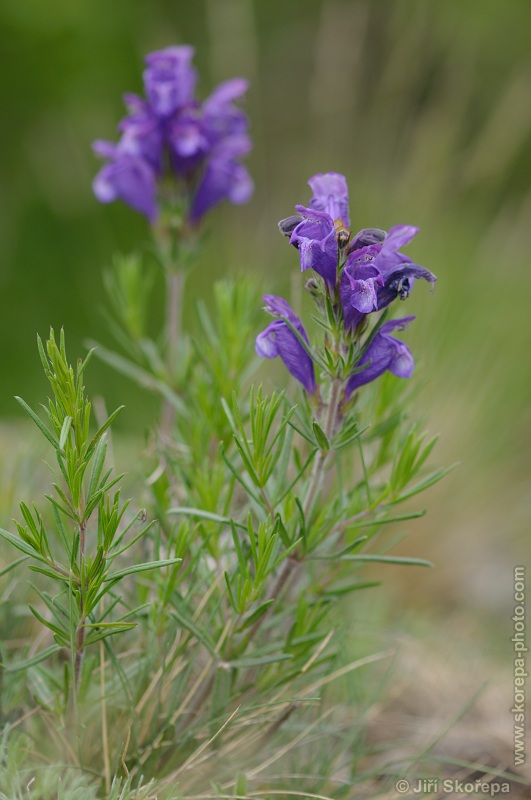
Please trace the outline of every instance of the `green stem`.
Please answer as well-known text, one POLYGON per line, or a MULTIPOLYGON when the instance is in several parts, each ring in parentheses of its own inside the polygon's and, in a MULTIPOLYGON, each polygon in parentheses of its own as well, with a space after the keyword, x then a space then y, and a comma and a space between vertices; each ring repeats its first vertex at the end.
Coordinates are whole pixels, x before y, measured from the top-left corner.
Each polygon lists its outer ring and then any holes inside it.
MULTIPOLYGON (((326 463, 329 459, 331 451, 326 451, 320 450, 315 459, 307 492, 302 506, 305 519, 310 514, 320 490, 324 476, 326 463)), ((334 378, 331 384, 330 393, 324 426, 324 432, 329 442, 335 436, 338 420, 338 413, 341 394, 344 382, 340 379, 334 378)))
MULTIPOLYGON (((310 514, 319 493, 325 473, 325 467, 332 451, 321 451, 316 455, 308 489, 302 507, 305 519, 310 514)), ((344 381, 334 377, 331 384, 324 425, 324 431, 329 443, 335 434, 337 429, 339 408, 344 381)), ((268 600, 276 600, 285 589, 296 570, 303 561, 292 554, 287 558, 277 579, 268 596, 268 600)), ((267 616, 267 612, 257 620, 250 629, 245 642, 245 648, 254 637, 267 616)))
POLYGON ((76 629, 75 638, 75 648, 74 671, 74 675, 75 679, 74 683, 76 692, 78 691, 84 654, 85 626, 85 619, 82 615, 76 629))
POLYGON ((79 531, 79 565, 80 573, 79 596, 79 621, 76 627, 74 642, 75 651, 74 664, 74 684, 76 693, 78 691, 84 652, 85 629, 84 600, 84 566, 86 543, 86 521, 80 524, 79 531))
POLYGON ((182 322, 182 301, 185 277, 185 272, 177 269, 172 269, 167 272, 167 288, 166 311, 167 337, 167 360, 168 372, 171 380, 175 376, 182 322))
MULTIPOLYGON (((175 388, 174 383, 179 352, 182 324, 182 304, 185 276, 185 271, 177 269, 166 269, 166 344, 167 350, 166 360, 168 379, 171 389, 175 388)), ((161 424, 161 433, 169 435, 174 424, 176 409, 166 398, 163 405, 161 424)))

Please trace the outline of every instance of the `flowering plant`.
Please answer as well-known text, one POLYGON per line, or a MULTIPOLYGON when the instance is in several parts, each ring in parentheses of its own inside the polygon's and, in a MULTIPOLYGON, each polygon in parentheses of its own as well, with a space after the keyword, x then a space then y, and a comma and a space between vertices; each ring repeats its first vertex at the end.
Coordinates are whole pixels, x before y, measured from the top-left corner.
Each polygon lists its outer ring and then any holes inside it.
MULTIPOLYGON (((197 102, 190 47, 173 47, 148 55, 144 80, 146 100, 130 95, 119 144, 96 143, 96 151, 109 160, 93 183, 96 195, 103 203, 119 198, 150 219, 157 254, 166 276, 167 304, 158 342, 146 335, 149 275, 142 257, 122 256, 107 277, 112 329, 125 355, 100 346, 96 352, 112 367, 163 398, 163 415, 144 456, 135 494, 139 508, 126 522, 128 503, 122 503, 108 464, 106 436, 121 407, 90 434, 90 405, 83 383, 88 357, 74 371, 67 361, 64 336, 39 345, 41 360, 53 394, 44 420, 21 400, 22 405, 54 450, 57 466, 48 512, 21 504, 23 520, 14 533, 0 528, 0 536, 23 554, 8 570, 26 560, 47 586, 36 588, 41 606, 32 612, 53 642, 7 666, 7 677, 24 674, 27 697, 39 696, 42 714, 31 714, 29 741, 42 740, 45 761, 68 759, 92 788, 97 780, 108 797, 123 800, 151 796, 142 776, 157 779, 157 795, 204 796, 205 784, 221 797, 257 797, 280 792, 267 771, 295 745, 280 746, 276 737, 292 724, 289 742, 303 741, 310 731, 328 741, 328 729, 316 713, 329 683, 388 655, 379 652, 347 663, 334 612, 338 600, 370 586, 359 572, 367 562, 428 566, 425 560, 381 552, 383 532, 393 524, 421 516, 424 510, 395 510, 441 478, 445 470, 422 473, 434 443, 406 424, 399 381, 412 375, 413 359, 408 347, 393 335, 413 318, 387 319, 390 303, 407 298, 417 278, 433 284, 435 276, 400 252, 417 231, 409 225, 351 233, 346 179, 335 172, 313 176, 311 202, 279 225, 299 252, 301 271, 312 273, 306 285, 313 298, 321 340, 313 344, 300 318, 285 299, 269 293, 262 298, 274 320, 257 336, 259 295, 251 277, 213 286, 213 311, 199 305, 195 328, 183 333, 179 312, 190 241, 209 209, 224 198, 239 203, 249 198, 253 184, 239 158, 249 150, 246 115, 234 104, 247 87, 239 78, 221 85, 204 103, 197 102), (285 392, 270 392, 252 382, 257 355, 281 360, 302 388, 302 401, 292 405, 285 392)), ((309 752, 293 790, 292 768, 282 778, 287 794, 300 794, 300 779, 308 796, 323 797, 309 752)), ((330 776, 341 770, 355 748, 355 738, 350 738, 326 760, 330 776)))

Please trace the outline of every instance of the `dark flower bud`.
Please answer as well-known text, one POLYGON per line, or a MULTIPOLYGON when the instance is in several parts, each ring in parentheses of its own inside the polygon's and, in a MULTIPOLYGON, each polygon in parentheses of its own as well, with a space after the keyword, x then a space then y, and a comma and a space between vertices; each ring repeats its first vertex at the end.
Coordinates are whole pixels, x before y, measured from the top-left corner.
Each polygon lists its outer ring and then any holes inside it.
POLYGON ((316 281, 312 278, 313 279, 309 279, 305 285, 305 289, 313 296, 315 297, 320 294, 319 287, 316 281))
POLYGON ((296 227, 299 223, 303 221, 303 217, 299 215, 292 215, 287 218, 283 219, 278 222, 278 226, 280 233, 289 238, 296 227))
POLYGON ((373 228, 366 228, 368 229, 363 229, 356 234, 351 243, 349 250, 351 252, 366 246, 380 244, 385 240, 387 233, 381 229, 373 228))

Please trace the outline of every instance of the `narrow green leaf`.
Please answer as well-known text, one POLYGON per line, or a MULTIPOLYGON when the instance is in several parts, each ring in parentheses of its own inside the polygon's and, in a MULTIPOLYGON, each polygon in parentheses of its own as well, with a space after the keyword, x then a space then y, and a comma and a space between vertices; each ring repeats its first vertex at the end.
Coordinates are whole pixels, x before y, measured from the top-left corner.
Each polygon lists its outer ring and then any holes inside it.
POLYGON ((81 378, 87 366, 92 358, 96 348, 92 347, 88 352, 85 358, 82 362, 78 360, 77 370, 76 372, 78 379, 81 378))
POLYGON ((60 598, 65 597, 71 587, 65 588, 60 594, 53 597, 47 592, 42 590, 34 584, 30 582, 31 588, 36 592, 48 609, 53 617, 58 623, 60 625, 65 621, 70 621, 69 613, 60 601, 60 598))
POLYGON ((412 512, 406 514, 380 518, 360 520, 348 526, 348 530, 359 528, 377 526, 394 523, 395 522, 401 522, 420 518, 426 515, 427 511, 426 509, 420 511, 412 512))
POLYGON ((245 482, 230 461, 230 459, 226 456, 223 445, 221 443, 220 448, 221 455, 225 463, 232 474, 245 491, 258 505, 262 505, 263 502, 261 498, 257 496, 254 492, 245 482))
POLYGON ((279 653, 281 654, 275 654, 231 660, 230 666, 236 669, 248 669, 267 665, 272 663, 276 663, 293 659, 291 654, 279 653))
POLYGON ((345 561, 362 561, 367 562, 390 563, 408 565, 413 565, 430 567, 433 566, 432 562, 418 558, 394 556, 390 556, 375 554, 356 554, 341 556, 338 560, 345 561))
POLYGON ((273 570, 293 552, 298 546, 298 545, 303 543, 303 538, 301 537, 291 543, 289 547, 284 551, 281 554, 271 566, 270 565, 269 571, 273 570))
POLYGON ((91 645, 108 637, 131 629, 136 627, 136 623, 125 623, 110 629, 106 628, 99 630, 91 631, 87 636, 85 642, 85 646, 91 645))
POLYGON ((262 487, 263 483, 258 476, 244 446, 236 434, 233 434, 234 441, 239 452, 245 468, 251 479, 256 486, 260 488, 262 487))
POLYGON ((66 508, 59 503, 51 496, 46 494, 45 496, 48 501, 54 505, 61 512, 66 516, 70 518, 77 523, 79 522, 74 515, 66 508))
POLYGON ((103 468, 105 460, 107 447, 105 436, 102 436, 97 443, 94 453, 94 458, 91 471, 87 493, 87 502, 90 501, 97 488, 103 468))
POLYGON ((70 577, 62 572, 58 570, 54 570, 53 567, 41 567, 37 565, 29 565, 29 569, 34 572, 42 574, 55 580, 61 580, 67 583, 70 583, 70 577))
POLYGON ((236 527, 246 531, 247 529, 246 525, 236 522, 230 518, 200 509, 188 507, 172 507, 165 513, 178 515, 195 517, 208 520, 229 526, 232 524, 236 527))
POLYGON ((162 380, 154 376, 147 371, 130 360, 100 345, 97 345, 96 356, 117 370, 117 371, 131 379, 140 386, 150 390, 161 395, 184 416, 188 417, 188 409, 179 396, 162 380))
POLYGON ((357 429, 350 435, 348 435, 344 438, 340 437, 336 440, 334 442, 335 449, 338 451, 349 445, 358 439, 364 433, 369 430, 370 426, 368 425, 363 428, 357 429))
POLYGON ((69 636, 68 632, 62 629, 55 625, 50 621, 46 620, 33 606, 29 605, 29 609, 39 622, 49 629, 63 640, 67 641, 69 640, 69 636))
POLYGON ((360 537, 350 544, 337 554, 339 556, 343 556, 348 554, 359 547, 359 546, 369 538, 365 535, 360 537))
POLYGON ((380 581, 372 581, 368 582, 355 582, 341 585, 324 590, 323 594, 327 597, 333 597, 350 593, 350 592, 380 586, 382 582, 380 581))
POLYGON ((56 450, 58 449, 58 443, 53 435, 38 416, 22 398, 15 396, 17 401, 30 417, 39 429, 56 450))
POLYGON ((38 530, 30 510, 24 502, 20 502, 19 506, 27 526, 35 538, 39 536, 38 530))
POLYGON ((183 561, 179 558, 174 558, 172 559, 168 559, 137 564, 129 566, 108 575, 104 579, 105 583, 118 581, 129 575, 153 569, 159 569, 168 566, 172 566, 183 561))
POLYGON ((292 543, 287 530, 285 526, 281 517, 280 513, 277 513, 275 520, 275 524, 274 533, 278 533, 282 542, 286 548, 291 546, 292 543))
POLYGON ((0 536, 14 546, 14 547, 28 556, 44 561, 41 555, 33 548, 28 544, 2 528, 0 528, 0 536))
POLYGON ((237 614, 238 612, 238 605, 234 596, 231 585, 230 581, 230 577, 226 571, 224 571, 224 576, 225 582, 229 597, 230 602, 232 607, 237 614))
POLYGON ((328 451, 330 448, 330 444, 326 435, 322 429, 317 422, 318 421, 313 420, 312 424, 312 428, 315 438, 316 443, 321 451, 328 451))
POLYGON ((57 530, 58 530, 64 549, 68 557, 68 561, 72 560, 71 559, 71 540, 69 537, 58 509, 54 504, 52 509, 57 530))
POLYGON ((267 612, 268 608, 275 602, 275 598, 268 600, 257 608, 243 620, 242 624, 239 626, 238 631, 240 632, 250 627, 267 612))
POLYGON ((399 497, 389 502, 392 504, 396 504, 402 502, 432 486, 439 481, 455 468, 459 464, 456 463, 445 469, 441 469, 433 473, 422 481, 416 484, 409 490, 400 495, 399 497))
POLYGON ((125 405, 121 405, 116 409, 102 425, 95 434, 92 439, 88 447, 87 452, 87 457, 90 455, 105 432, 112 424, 121 412, 125 409, 125 405))
POLYGON ((295 500, 299 513, 301 521, 301 538, 304 543, 306 540, 306 522, 304 512, 300 498, 296 496, 295 500))
POLYGON ((234 798, 239 798, 246 797, 248 794, 249 787, 247 779, 245 773, 239 773, 237 776, 234 791, 234 798))
POLYGON ((9 565, 0 570, 0 578, 7 574, 13 569, 23 562, 27 560, 27 556, 22 556, 9 564, 9 565))
POLYGON ((44 348, 41 337, 37 334, 37 341, 39 354, 44 371, 47 376, 50 374, 50 368, 49 364, 44 348))
POLYGON ((136 623, 134 622, 129 623, 119 622, 103 622, 99 622, 91 623, 85 623, 84 627, 88 629, 118 629, 116 628, 125 629, 130 629, 136 627, 136 623))
POLYGON ((221 398, 221 404, 229 422, 231 428, 234 433, 237 429, 234 418, 232 414, 228 404, 225 398, 221 398))
POLYGON ((318 450, 314 448, 310 453, 306 461, 301 467, 293 480, 284 491, 277 500, 277 504, 280 504, 284 499, 291 491, 292 489, 299 481, 304 474, 306 470, 309 465, 313 460, 318 450))
POLYGON ((194 622, 174 607, 170 612, 172 616, 202 644, 203 644, 213 657, 217 659, 218 657, 214 646, 200 629, 196 626, 194 622))
POLYGON ((309 433, 302 430, 292 421, 290 420, 288 424, 303 438, 307 441, 313 446, 315 446, 315 441, 309 433))
POLYGON ((234 546, 237 556, 239 567, 242 574, 246 575, 248 571, 247 566, 247 560, 244 555, 239 538, 237 532, 236 528, 232 522, 231 525, 231 529, 234 546))
POLYGON ((232 671, 223 666, 218 666, 215 672, 211 695, 211 715, 210 722, 212 735, 216 735, 219 730, 219 724, 221 720, 225 720, 228 715, 228 711, 231 699, 232 677, 232 671))
POLYGON ((59 449, 63 451, 70 431, 72 426, 72 417, 66 416, 64 419, 60 435, 59 442, 59 449))
MULTIPOLYGON (((151 529, 155 524, 157 520, 151 520, 149 523, 141 528, 140 532, 124 545, 120 547, 120 545, 123 540, 125 535, 132 526, 130 523, 116 540, 114 543, 112 551, 108 552, 107 557, 108 561, 115 559, 116 557, 129 549, 151 529), (113 548, 117 548, 121 547, 116 550, 113 548)), ((139 518, 140 512, 133 517, 133 522, 139 518)))
POLYGON ((7 673, 14 673, 26 670, 42 662, 63 648, 57 644, 51 646, 48 648, 27 659, 8 665, 0 665, 7 673))

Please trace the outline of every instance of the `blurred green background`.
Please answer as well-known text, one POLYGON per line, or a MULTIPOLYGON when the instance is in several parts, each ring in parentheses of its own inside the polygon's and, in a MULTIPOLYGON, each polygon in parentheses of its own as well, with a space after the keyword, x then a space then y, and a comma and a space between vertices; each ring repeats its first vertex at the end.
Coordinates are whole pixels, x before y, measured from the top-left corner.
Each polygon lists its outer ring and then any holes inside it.
MULTIPOLYGON (((12 395, 21 394, 31 405, 44 400, 46 390, 35 347, 36 334, 65 325, 71 354, 82 353, 88 337, 111 343, 102 315, 102 271, 116 250, 128 251, 146 243, 149 234, 144 219, 122 205, 100 206, 91 193, 91 181, 99 165, 90 148, 94 138, 114 138, 123 111, 122 92, 141 91, 142 56, 173 43, 194 44, 203 97, 222 79, 242 74, 252 81, 247 103, 255 145, 249 164, 257 186, 252 203, 242 208, 225 206, 214 212, 206 250, 190 284, 191 295, 208 295, 209 282, 230 272, 254 271, 269 291, 288 291, 298 260, 276 229, 276 222, 311 194, 305 182, 314 172, 336 170, 349 178, 353 228, 410 223, 422 228, 407 254, 439 275, 434 294, 419 283, 406 308, 418 317, 407 336, 418 363, 415 381, 425 384, 414 402, 431 433, 442 434, 434 459, 443 466, 459 460, 460 466, 426 497, 431 511, 402 548, 411 555, 432 557, 438 566, 429 573, 393 573, 392 592, 400 598, 399 608, 425 606, 458 619, 467 608, 488 632, 495 623, 508 636, 513 564, 524 562, 529 552, 531 414, 530 395, 531 93, 531 6, 528 0, 444 0, 193 0, 111 0, 2 0, 0 7, 0 88, 2 99, 0 213, 1 380, 0 411, 7 423, 19 413, 12 395)), ((96 362, 89 377, 90 392, 104 395, 109 409, 124 401, 129 407, 120 424, 140 434, 154 417, 155 402, 96 362)))

